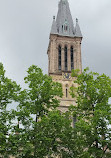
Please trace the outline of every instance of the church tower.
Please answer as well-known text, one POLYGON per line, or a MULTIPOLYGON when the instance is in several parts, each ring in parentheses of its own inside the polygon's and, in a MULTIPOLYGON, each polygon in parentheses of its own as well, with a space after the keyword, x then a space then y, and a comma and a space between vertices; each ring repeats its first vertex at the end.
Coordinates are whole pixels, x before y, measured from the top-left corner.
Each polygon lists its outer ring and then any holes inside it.
POLYGON ((58 11, 56 19, 54 15, 53 19, 52 28, 51 28, 49 44, 47 53, 48 55, 48 72, 51 77, 52 75, 53 80, 62 84, 63 90, 63 97, 64 98, 60 99, 60 105, 59 109, 64 112, 67 111, 69 106, 74 104, 74 100, 70 95, 69 91, 71 86, 75 86, 73 82, 74 78, 71 77, 71 70, 74 69, 79 69, 81 73, 82 69, 81 54, 81 46, 82 36, 80 28, 78 23, 78 19, 76 19, 76 24, 75 28, 74 26, 70 10, 68 0, 60 0, 58 7, 58 11))

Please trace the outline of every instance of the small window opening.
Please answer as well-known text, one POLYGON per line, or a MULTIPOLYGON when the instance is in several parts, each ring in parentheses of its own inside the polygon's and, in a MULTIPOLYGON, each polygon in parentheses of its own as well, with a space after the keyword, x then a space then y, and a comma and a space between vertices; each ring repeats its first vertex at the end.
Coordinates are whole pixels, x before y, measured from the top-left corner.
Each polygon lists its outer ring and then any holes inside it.
POLYGON ((66 84, 66 99, 68 96, 68 84, 66 84))
POLYGON ((62 26, 62 33, 63 31, 63 24, 62 26))

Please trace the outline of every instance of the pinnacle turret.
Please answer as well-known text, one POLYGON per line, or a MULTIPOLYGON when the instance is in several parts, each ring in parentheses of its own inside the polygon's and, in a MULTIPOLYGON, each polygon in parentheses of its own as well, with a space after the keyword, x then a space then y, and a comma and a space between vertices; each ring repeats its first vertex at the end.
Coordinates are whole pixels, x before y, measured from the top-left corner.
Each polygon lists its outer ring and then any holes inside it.
POLYGON ((53 21, 51 29, 51 34, 57 34, 57 28, 55 18, 55 16, 53 16, 53 21))
POLYGON ((78 19, 76 17, 76 22, 75 33, 75 37, 83 37, 79 26, 78 19))

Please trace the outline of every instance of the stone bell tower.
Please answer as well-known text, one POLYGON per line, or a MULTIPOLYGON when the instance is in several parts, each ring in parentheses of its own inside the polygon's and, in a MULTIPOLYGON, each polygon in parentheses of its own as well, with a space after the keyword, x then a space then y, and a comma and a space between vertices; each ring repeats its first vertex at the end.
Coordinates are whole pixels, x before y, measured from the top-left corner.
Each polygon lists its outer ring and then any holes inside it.
POLYGON ((58 9, 57 18, 53 17, 53 21, 51 30, 50 34, 50 38, 49 43, 47 54, 48 54, 48 72, 51 77, 52 75, 53 80, 62 84, 63 90, 63 94, 64 94, 62 99, 60 99, 60 105, 59 109, 64 112, 68 110, 68 107, 72 104, 74 104, 74 100, 70 95, 69 91, 71 86, 75 86, 73 82, 74 80, 75 79, 71 77, 71 70, 74 69, 79 69, 81 73, 82 69, 81 54, 81 46, 82 36, 80 28, 78 23, 78 19, 76 19, 76 24, 75 28, 74 26, 70 10, 68 0, 60 0, 58 7, 58 9))

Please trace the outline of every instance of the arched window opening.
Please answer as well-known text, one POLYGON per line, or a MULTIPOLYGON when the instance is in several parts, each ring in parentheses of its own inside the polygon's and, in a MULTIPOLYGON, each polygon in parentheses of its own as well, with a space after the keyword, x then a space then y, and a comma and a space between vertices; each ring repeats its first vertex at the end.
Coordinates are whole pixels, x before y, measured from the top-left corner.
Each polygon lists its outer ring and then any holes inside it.
POLYGON ((64 49, 65 57, 64 55, 65 59, 65 71, 67 71, 67 47, 66 45, 64 49))
POLYGON ((59 44, 58 49, 58 69, 61 70, 61 46, 59 44))
POLYGON ((71 70, 74 69, 74 54, 73 47, 72 45, 70 50, 71 54, 71 70))
POLYGON ((66 84, 66 99, 68 96, 68 84, 66 84))

